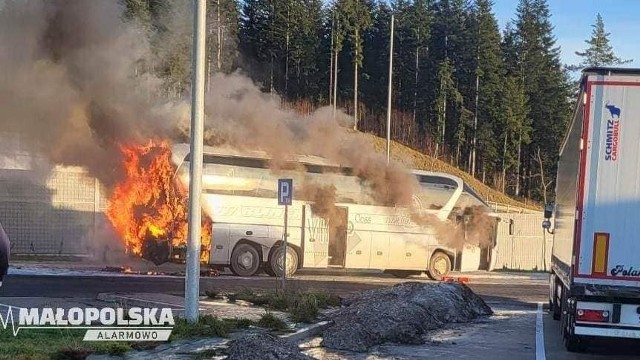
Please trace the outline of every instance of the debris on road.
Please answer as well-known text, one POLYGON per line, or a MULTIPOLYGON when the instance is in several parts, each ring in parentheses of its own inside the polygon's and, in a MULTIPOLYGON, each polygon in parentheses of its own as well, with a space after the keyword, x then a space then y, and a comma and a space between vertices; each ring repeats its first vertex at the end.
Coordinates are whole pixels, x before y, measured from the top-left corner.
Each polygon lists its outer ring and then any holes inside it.
POLYGON ((268 360, 279 360, 283 359, 300 360, 307 360, 314 359, 300 352, 299 347, 292 343, 268 333, 258 332, 245 334, 229 343, 227 360, 252 360, 258 358, 268 360))
MULTIPOLYGON (((164 271, 134 270, 129 266, 114 267, 116 266, 106 266, 100 270, 104 272, 125 274, 138 275, 145 275, 156 276, 160 275, 171 276, 185 276, 185 271, 170 271, 172 272, 164 271)), ((215 277, 220 275, 220 271, 216 269, 210 268, 205 268, 200 271, 200 277, 215 277)))
POLYGON ((389 342, 405 344, 424 344, 423 336, 427 331, 437 329, 448 323, 467 322, 481 316, 492 315, 492 310, 485 302, 464 284, 451 282, 431 283, 407 282, 390 287, 366 291, 358 295, 345 298, 343 302, 346 306, 329 315, 335 324, 323 332, 323 346, 334 349, 364 352, 373 346, 389 342))

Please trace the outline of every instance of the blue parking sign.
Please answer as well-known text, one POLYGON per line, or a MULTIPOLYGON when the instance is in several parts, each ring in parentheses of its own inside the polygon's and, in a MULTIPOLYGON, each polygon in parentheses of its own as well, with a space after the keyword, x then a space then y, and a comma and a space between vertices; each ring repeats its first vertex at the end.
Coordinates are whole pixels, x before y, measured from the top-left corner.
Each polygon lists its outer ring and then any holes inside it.
POLYGON ((293 189, 293 179, 278 179, 278 205, 292 205, 293 189))

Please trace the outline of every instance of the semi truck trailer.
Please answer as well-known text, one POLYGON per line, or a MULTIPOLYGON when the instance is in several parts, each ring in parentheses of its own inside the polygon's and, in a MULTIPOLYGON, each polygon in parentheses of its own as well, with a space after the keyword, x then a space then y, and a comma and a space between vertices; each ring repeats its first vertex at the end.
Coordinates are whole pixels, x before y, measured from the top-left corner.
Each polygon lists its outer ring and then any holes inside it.
POLYGON ((559 321, 566 350, 573 352, 586 350, 592 338, 627 338, 640 339, 640 69, 602 68, 586 68, 582 73, 578 99, 563 142, 560 149, 554 201, 545 206, 543 226, 553 237, 549 290, 549 306, 554 319, 559 321))

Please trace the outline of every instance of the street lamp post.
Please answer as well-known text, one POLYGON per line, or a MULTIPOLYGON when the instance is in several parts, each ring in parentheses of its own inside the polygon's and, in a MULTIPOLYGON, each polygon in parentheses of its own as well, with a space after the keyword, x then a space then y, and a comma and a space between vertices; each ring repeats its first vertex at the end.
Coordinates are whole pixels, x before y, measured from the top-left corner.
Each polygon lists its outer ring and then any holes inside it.
POLYGON ((390 46, 389 63, 389 68, 388 91, 388 99, 387 122, 387 131, 386 135, 387 139, 387 165, 390 161, 390 152, 391 130, 391 115, 392 93, 392 89, 393 55, 394 27, 394 16, 392 13, 391 18, 390 46))
POLYGON ((197 323, 199 316, 199 289, 200 267, 201 225, 201 202, 200 202, 202 183, 203 151, 204 105, 205 54, 206 0, 193 0, 194 10, 192 65, 192 97, 191 120, 190 162, 189 200, 188 223, 188 235, 185 286, 185 319, 190 323, 197 323))

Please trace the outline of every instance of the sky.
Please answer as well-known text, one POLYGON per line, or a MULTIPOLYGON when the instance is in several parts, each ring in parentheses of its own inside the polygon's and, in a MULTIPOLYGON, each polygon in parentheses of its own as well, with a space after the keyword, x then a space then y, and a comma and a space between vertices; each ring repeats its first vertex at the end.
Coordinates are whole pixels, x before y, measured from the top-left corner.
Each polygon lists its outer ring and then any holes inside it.
MULTIPOLYGON (((627 67, 640 67, 640 6, 640 0, 548 0, 551 17, 551 21, 554 26, 554 34, 557 40, 556 44, 561 47, 561 61, 566 64, 576 64, 580 63, 580 57, 575 55, 575 51, 584 51, 588 45, 583 41, 590 39, 597 12, 603 17, 606 32, 610 32, 609 39, 615 54, 624 59, 634 59, 631 63, 622 66, 627 67)), ((516 10, 519 0, 494 0, 494 13, 502 30, 509 21, 515 18, 516 10)))

